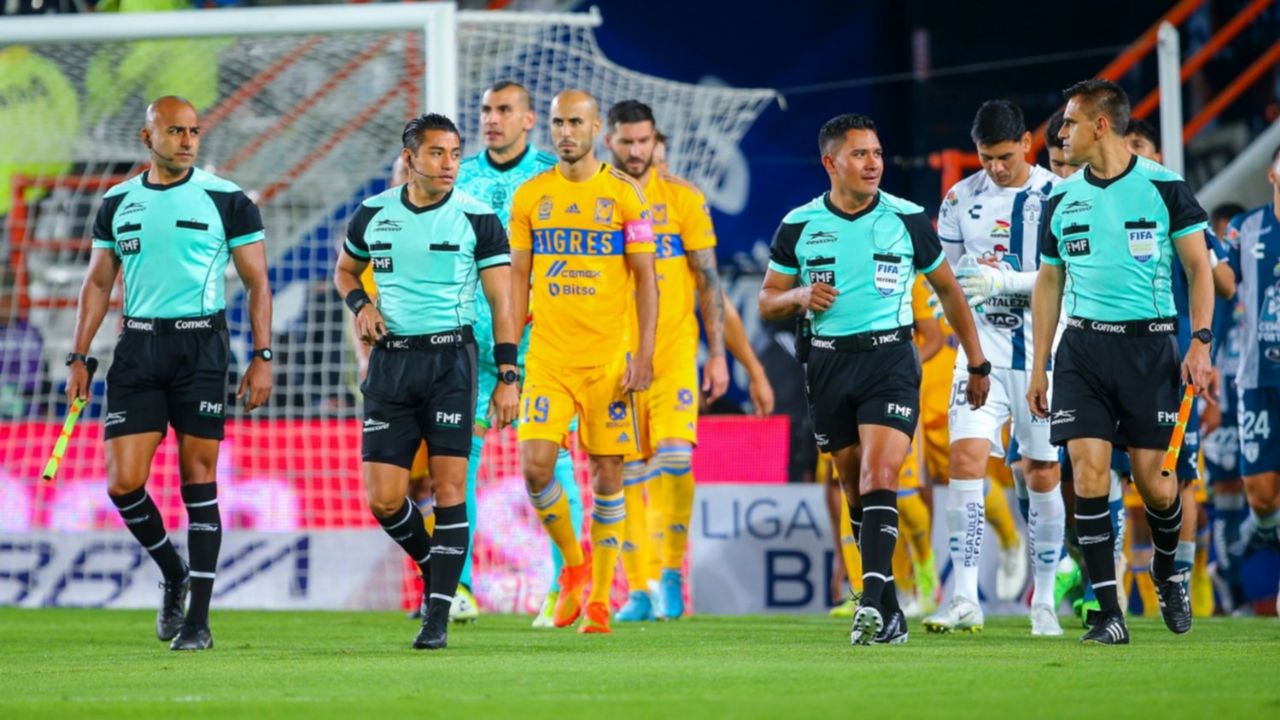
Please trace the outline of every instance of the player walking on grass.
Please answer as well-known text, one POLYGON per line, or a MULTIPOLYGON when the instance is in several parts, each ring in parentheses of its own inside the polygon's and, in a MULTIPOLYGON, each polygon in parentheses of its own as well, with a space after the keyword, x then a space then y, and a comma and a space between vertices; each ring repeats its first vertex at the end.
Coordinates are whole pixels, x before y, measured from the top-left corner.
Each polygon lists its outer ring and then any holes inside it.
POLYGON ((687 181, 651 167, 657 129, 651 108, 637 100, 625 100, 609 108, 606 141, 612 152, 613 166, 639 183, 652 209, 656 251, 655 267, 661 303, 658 316, 653 386, 637 396, 637 413, 642 439, 639 455, 625 459, 624 483, 627 517, 621 556, 631 592, 628 602, 617 614, 618 621, 680 618, 684 613, 683 570, 694 497, 692 454, 697 441, 699 393, 697 360, 698 325, 695 307, 700 308, 709 350, 701 389, 709 403, 723 395, 728 385, 725 333, 725 300, 716 265, 714 230, 703 193, 687 181), (648 554, 660 554, 659 603, 653 602, 647 588, 648 554), (649 513, 657 513, 661 542, 650 545, 644 496, 646 485, 651 492, 649 513), (652 473, 646 472, 648 461, 657 466, 652 473))
POLYGON ((828 120, 819 133, 819 150, 831 184, 830 191, 786 215, 773 240, 770 265, 760 294, 759 307, 763 319, 778 320, 803 312, 811 318, 812 334, 803 333, 799 342, 807 342, 806 384, 818 448, 831 453, 851 506, 852 525, 859 534, 863 568, 863 598, 854 617, 851 638, 853 644, 900 643, 907 641, 906 619, 898 605, 891 565, 898 534, 897 484, 916 427, 920 397, 920 363, 912 337, 911 292, 916 273, 923 273, 932 285, 973 366, 965 392, 972 407, 981 407, 986 399, 990 366, 980 346, 974 321, 924 209, 879 190, 884 160, 874 123, 866 116, 849 114, 828 120))
POLYGON ((1130 152, 1122 138, 1129 119, 1129 101, 1123 90, 1109 81, 1088 80, 1067 88, 1062 136, 1067 161, 1088 166, 1057 185, 1043 211, 1040 242, 1042 263, 1033 297, 1034 361, 1027 397, 1035 414, 1051 419, 1051 441, 1067 447, 1074 470, 1076 532, 1103 617, 1081 638, 1084 643, 1125 644, 1130 640, 1117 595, 1109 502, 1111 450, 1118 435, 1127 444, 1136 485, 1144 500, 1156 550, 1151 570, 1166 625, 1176 633, 1186 633, 1192 624, 1188 596, 1173 563, 1182 519, 1177 479, 1161 477, 1160 467, 1178 414, 1182 380, 1195 384, 1200 395, 1211 398, 1216 389, 1209 361, 1209 325, 1213 306, 1212 283, 1203 235, 1208 219, 1181 177, 1130 152), (1170 277, 1175 254, 1188 274, 1191 299, 1190 314, 1196 337, 1180 366, 1175 339, 1176 317, 1170 277), (1052 408, 1047 371, 1053 334, 1063 303, 1069 320, 1055 356, 1052 408))
POLYGON ((550 131, 559 159, 558 165, 526 182, 516 191, 511 215, 513 303, 521 330, 531 301, 537 316, 531 334, 518 435, 521 446, 521 464, 531 502, 565 560, 554 617, 556 627, 570 626, 582 613, 582 593, 588 581, 593 584, 580 633, 610 633, 609 594, 621 544, 625 511, 622 480, 622 457, 638 453, 634 393, 646 390, 651 384, 658 302, 654 265, 654 238, 649 207, 642 190, 630 177, 597 160, 593 150, 601 125, 597 100, 583 91, 565 90, 551 104, 550 131), (565 444, 575 414, 580 420, 580 442, 589 458, 594 499, 590 534, 593 554, 590 563, 575 538, 563 489, 553 478, 558 449, 565 444), (638 321, 639 337, 628 332, 638 321))
MULTIPOLYGON (((505 227, 509 224, 512 197, 520 184, 556 165, 557 158, 530 145, 528 135, 536 120, 527 90, 520 84, 510 81, 499 81, 484 91, 481 100, 481 132, 486 149, 462 161, 458 176, 458 188, 489 204, 505 227)), ((482 301, 476 305, 477 348, 480 368, 478 407, 486 407, 498 380, 498 371, 493 356, 493 343, 489 340, 492 317, 487 303, 482 301)), ((555 466, 555 480, 568 499, 571 519, 575 532, 581 527, 583 510, 579 487, 574 479, 573 464, 568 448, 559 448, 555 466)), ((478 476, 486 434, 492 425, 491 418, 477 417, 471 444, 467 484, 467 506, 473 529, 478 511, 476 496, 478 476)), ((472 554, 469 549, 452 615, 453 621, 474 619, 479 612, 471 591, 472 554)), ((564 567, 563 558, 555 544, 550 543, 554 574, 541 610, 534 620, 534 627, 553 627, 552 614, 559 591, 559 571, 564 567)), ((520 339, 518 364, 523 367, 529 340, 529 329, 527 325, 520 339)))
POLYGON ((107 377, 106 415, 103 422, 110 497, 129 530, 157 563, 164 577, 162 606, 156 620, 157 636, 175 650, 201 650, 213 647, 208 615, 222 533, 215 480, 219 446, 224 434, 229 345, 225 319, 225 266, 231 260, 246 289, 255 350, 236 393, 250 411, 268 402, 272 385, 271 352, 265 343, 271 327, 271 298, 263 245, 264 231, 258 209, 235 184, 194 167, 201 142, 196 109, 184 99, 166 95, 149 105, 140 138, 150 153, 150 169, 107 191, 94 224, 90 267, 81 290, 66 390, 69 399, 89 395, 86 355, 107 311, 116 274, 124 269, 124 326, 107 377), (189 565, 182 560, 167 537, 162 517, 146 490, 152 459, 170 424, 177 435, 182 498, 187 509, 189 565))
MULTIPOLYGON (((1025 463, 1029 497, 1028 529, 1033 566, 1032 635, 1061 635, 1053 599, 1055 574, 1065 529, 1065 511, 1059 488, 1058 452, 1049 441, 1049 423, 1029 413, 1025 400, 1032 335, 1029 309, 1038 258, 1036 231, 1041 207, 1058 178, 1047 170, 1025 161, 1032 142, 1020 108, 1006 100, 984 102, 974 118, 971 134, 984 168, 949 190, 940 208, 938 233, 953 266, 968 256, 970 264, 956 271, 970 304, 980 309, 977 323, 984 350, 995 366, 991 379, 991 395, 982 409, 970 410, 963 395, 969 362, 963 351, 957 355, 950 413, 950 477, 946 516, 955 581, 951 602, 923 621, 927 631, 981 630, 984 620, 978 597, 979 560, 983 541, 987 466, 993 440, 1001 443, 1001 429, 1008 421, 1025 463)), ((1020 542, 1014 552, 1026 553, 1020 542)))
POLYGON ((446 648, 449 613, 469 543, 465 488, 476 398, 475 297, 478 280, 494 315, 494 355, 504 376, 487 410, 502 428, 513 420, 517 409, 515 324, 511 317, 509 253, 504 227, 489 206, 453 188, 460 157, 460 136, 451 119, 429 113, 410 121, 404 129, 402 154, 411 180, 364 201, 352 220, 333 278, 338 291, 357 318, 359 336, 373 347, 364 384, 363 458, 365 482, 371 510, 382 526, 429 578, 427 609, 413 647, 420 649, 446 648), (436 506, 434 535, 428 535, 418 506, 406 496, 414 454, 425 439, 436 506), (360 273, 372 264, 379 292, 376 306, 361 286, 360 273))

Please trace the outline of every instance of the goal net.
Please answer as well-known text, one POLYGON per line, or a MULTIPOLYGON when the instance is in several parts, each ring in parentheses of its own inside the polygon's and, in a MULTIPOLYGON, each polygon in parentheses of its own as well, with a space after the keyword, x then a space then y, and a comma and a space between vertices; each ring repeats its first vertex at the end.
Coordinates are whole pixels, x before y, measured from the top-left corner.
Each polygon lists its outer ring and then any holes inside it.
MULTIPOLYGON (((698 86, 662 80, 616 66, 601 54, 593 36, 596 15, 455 12, 450 5, 300 8, 41 19, 42 27, 10 20, 0 32, 0 209, 6 267, 0 274, 0 545, 0 603, 150 604, 154 598, 130 590, 150 585, 151 563, 130 543, 106 495, 101 430, 103 387, 120 324, 120 287, 90 353, 102 360, 92 398, 54 484, 37 480, 65 416, 63 357, 70 351, 77 295, 88 264, 92 220, 106 188, 144 169, 146 157, 138 136, 147 101, 163 94, 181 94, 199 108, 202 130, 199 166, 239 183, 262 209, 274 298, 275 391, 269 405, 251 415, 231 411, 217 474, 224 525, 243 540, 226 557, 240 557, 241 581, 218 581, 220 602, 253 606, 393 607, 409 603, 414 593, 393 545, 382 540, 340 542, 319 533, 379 532, 366 507, 360 475, 359 391, 343 306, 329 280, 347 220, 363 198, 384 188, 405 119, 429 109, 455 114, 468 153, 479 151, 479 95, 494 81, 511 78, 528 86, 540 118, 534 143, 546 148, 545 110, 555 92, 573 86, 593 92, 604 106, 631 97, 650 103, 670 140, 670 166, 714 194, 726 179, 741 137, 775 95, 772 91, 698 86), (359 589, 330 590, 321 573, 348 573, 359 589), (87 583, 83 592, 50 593, 69 582, 87 583), (96 26, 71 40, 60 29, 82 30, 86 18, 96 26), (379 13, 409 20, 372 22, 379 13), (93 586, 108 575, 115 586, 93 586)), ((526 611, 539 601, 550 574, 545 538, 525 500, 511 432, 492 434, 479 483, 481 512, 475 557, 476 590, 489 607, 526 611)), ((172 435, 157 454, 148 488, 180 541, 185 523, 172 435)), ((251 347, 243 288, 229 267, 227 311, 233 350, 228 406, 251 347)))

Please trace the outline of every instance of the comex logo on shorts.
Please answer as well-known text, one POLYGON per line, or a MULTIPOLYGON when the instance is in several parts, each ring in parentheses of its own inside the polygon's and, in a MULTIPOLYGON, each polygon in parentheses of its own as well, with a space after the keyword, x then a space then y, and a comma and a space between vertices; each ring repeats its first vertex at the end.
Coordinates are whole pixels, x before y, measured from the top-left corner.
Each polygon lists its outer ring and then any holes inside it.
POLYGON ((363 426, 363 432, 367 433, 380 431, 388 429, 390 425, 389 422, 379 421, 371 418, 365 420, 363 426))

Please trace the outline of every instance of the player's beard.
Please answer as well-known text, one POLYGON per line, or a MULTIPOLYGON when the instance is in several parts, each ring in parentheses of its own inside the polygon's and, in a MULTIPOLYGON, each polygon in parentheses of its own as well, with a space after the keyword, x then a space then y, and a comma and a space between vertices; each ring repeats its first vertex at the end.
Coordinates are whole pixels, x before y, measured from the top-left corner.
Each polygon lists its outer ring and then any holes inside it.
POLYGON ((632 172, 630 164, 625 159, 618 157, 615 153, 614 158, 614 166, 620 169, 633 178, 638 180, 646 176, 653 165, 652 157, 644 163, 643 167, 637 172, 632 172))

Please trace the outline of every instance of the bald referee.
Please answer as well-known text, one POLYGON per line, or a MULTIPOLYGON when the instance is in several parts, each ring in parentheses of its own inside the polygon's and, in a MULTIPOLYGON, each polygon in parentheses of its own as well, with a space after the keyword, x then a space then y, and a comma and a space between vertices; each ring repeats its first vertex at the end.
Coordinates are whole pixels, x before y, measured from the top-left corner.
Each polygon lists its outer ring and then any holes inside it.
POLYGON ((271 299, 263 241, 265 231, 257 208, 235 184, 194 167, 200 144, 200 128, 195 108, 183 98, 168 96, 149 104, 140 137, 150 154, 150 169, 108 190, 95 220, 90 266, 80 294, 72 352, 68 356, 67 398, 86 397, 89 391, 85 357, 107 311, 117 272, 124 270, 124 324, 107 377, 106 415, 103 423, 110 496, 129 530, 163 571, 163 599, 156 623, 157 636, 175 650, 203 650, 214 646, 207 617, 222 536, 214 473, 224 429, 229 346, 225 317, 225 269, 230 259, 246 288, 255 350, 236 393, 250 411, 266 403, 272 389, 271 352, 266 343, 271 327, 271 299), (177 434, 182 497, 188 511, 189 567, 167 538, 163 520, 145 488, 155 451, 171 425, 177 434))

